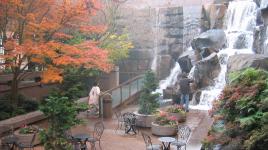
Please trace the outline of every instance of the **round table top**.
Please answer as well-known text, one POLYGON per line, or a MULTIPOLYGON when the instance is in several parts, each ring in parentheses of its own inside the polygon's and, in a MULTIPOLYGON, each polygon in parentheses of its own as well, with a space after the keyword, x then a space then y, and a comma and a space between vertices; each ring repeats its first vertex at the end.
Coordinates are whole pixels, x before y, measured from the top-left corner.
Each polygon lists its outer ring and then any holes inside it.
POLYGON ((80 133, 82 134, 76 134, 72 136, 76 139, 85 140, 90 138, 92 137, 88 134, 80 133))
POLYGON ((159 141, 164 142, 172 142, 176 141, 176 139, 172 137, 162 137, 158 138, 159 141))

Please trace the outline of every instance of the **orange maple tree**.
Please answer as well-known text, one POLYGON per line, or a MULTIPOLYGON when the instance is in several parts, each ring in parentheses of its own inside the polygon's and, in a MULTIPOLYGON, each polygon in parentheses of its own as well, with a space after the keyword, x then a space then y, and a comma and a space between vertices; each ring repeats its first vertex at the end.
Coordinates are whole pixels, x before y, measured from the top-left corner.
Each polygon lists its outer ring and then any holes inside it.
POLYGON ((0 0, 0 34, 3 35, 5 51, 5 55, 0 55, 0 59, 4 59, 5 63, 0 65, 4 65, 7 68, 11 69, 13 76, 11 87, 12 98, 11 99, 14 106, 18 105, 18 84, 25 77, 30 64, 37 64, 43 68, 42 77, 42 82, 46 83, 51 82, 60 82, 63 80, 62 73, 64 66, 83 66, 87 68, 95 68, 107 72, 111 69, 112 65, 109 63, 107 51, 100 49, 97 42, 86 41, 78 45, 68 45, 61 41, 64 39, 69 39, 73 36, 67 33, 68 30, 77 30, 86 34, 96 34, 105 32, 105 25, 94 26, 90 25, 91 18, 101 6, 100 2, 97 0, 0 0))

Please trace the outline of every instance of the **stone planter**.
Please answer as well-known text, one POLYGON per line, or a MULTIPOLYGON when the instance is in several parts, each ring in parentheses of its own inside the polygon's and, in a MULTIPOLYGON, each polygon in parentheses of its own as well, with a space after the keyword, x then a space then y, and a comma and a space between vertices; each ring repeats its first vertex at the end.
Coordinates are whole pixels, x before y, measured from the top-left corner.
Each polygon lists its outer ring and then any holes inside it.
POLYGON ((152 126, 151 130, 152 128, 152 133, 153 135, 162 136, 173 136, 177 134, 177 126, 161 126, 152 122, 152 126))
POLYGON ((155 115, 149 115, 139 114, 137 111, 133 113, 135 114, 137 118, 136 123, 137 126, 141 127, 145 127, 150 128, 152 123, 155 119, 155 115))
MULTIPOLYGON (((26 143, 30 142, 32 139, 34 134, 23 134, 19 133, 19 130, 16 130, 14 133, 15 136, 18 137, 18 141, 19 141, 23 143, 25 142, 26 143)), ((37 132, 35 139, 33 143, 33 145, 37 145, 41 143, 39 137, 39 136, 37 132)))
POLYGON ((184 122, 186 121, 186 113, 182 114, 184 113, 173 113, 167 112, 168 114, 168 116, 173 116, 177 118, 178 122, 181 122, 179 123, 184 122))

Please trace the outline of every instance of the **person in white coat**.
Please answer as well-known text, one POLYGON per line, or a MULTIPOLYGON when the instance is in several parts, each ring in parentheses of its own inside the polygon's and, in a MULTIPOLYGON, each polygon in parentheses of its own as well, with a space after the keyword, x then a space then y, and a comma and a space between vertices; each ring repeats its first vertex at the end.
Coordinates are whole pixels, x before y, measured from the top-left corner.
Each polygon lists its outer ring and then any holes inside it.
POLYGON ((89 109, 93 107, 92 106, 98 109, 99 103, 100 88, 99 87, 97 82, 94 82, 93 86, 90 91, 89 94, 88 99, 89 109))

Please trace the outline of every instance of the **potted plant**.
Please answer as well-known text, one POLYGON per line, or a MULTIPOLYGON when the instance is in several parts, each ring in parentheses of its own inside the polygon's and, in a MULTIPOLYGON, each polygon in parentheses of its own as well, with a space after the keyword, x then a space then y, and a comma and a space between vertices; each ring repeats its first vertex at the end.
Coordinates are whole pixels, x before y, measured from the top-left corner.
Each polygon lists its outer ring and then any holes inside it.
POLYGON ((34 142, 33 140, 33 145, 37 145, 40 144, 40 140, 37 133, 38 133, 39 129, 37 126, 33 125, 27 126, 29 125, 23 125, 20 129, 15 131, 14 133, 17 138, 18 136, 18 141, 22 142, 26 141, 27 142, 31 141, 34 135, 35 132, 36 134, 34 142))
POLYGON ((177 131, 177 124, 178 126, 177 118, 174 116, 169 116, 166 112, 160 111, 156 116, 155 120, 152 123, 152 134, 160 136, 171 136, 176 135, 177 131))
POLYGON ((154 114, 157 108, 159 108, 159 104, 157 100, 157 99, 159 96, 159 94, 154 92, 156 89, 158 85, 158 83, 154 73, 150 70, 146 72, 144 79, 144 83, 139 101, 139 108, 138 112, 133 112, 136 114, 137 118, 137 126, 144 127, 151 127, 151 123, 153 122, 154 118, 154 114))
POLYGON ((186 112, 182 105, 173 105, 169 107, 166 109, 166 111, 168 114, 168 116, 172 116, 176 117, 177 121, 180 122, 185 122, 186 118, 186 112))

